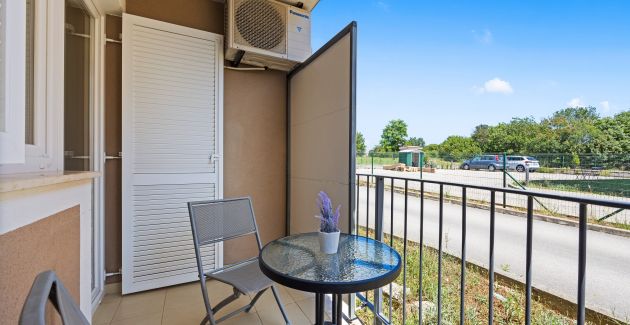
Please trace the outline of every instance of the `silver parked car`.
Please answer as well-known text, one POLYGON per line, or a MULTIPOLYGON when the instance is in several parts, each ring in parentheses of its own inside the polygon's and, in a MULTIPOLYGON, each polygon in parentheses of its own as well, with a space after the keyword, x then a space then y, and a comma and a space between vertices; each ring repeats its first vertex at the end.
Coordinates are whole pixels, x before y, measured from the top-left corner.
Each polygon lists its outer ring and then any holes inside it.
POLYGON ((515 170, 519 172, 524 172, 527 168, 530 171, 536 171, 540 167, 539 162, 536 158, 529 156, 507 156, 508 169, 515 170))
POLYGON ((466 160, 462 163, 461 168, 465 170, 478 169, 485 169, 490 171, 494 171, 498 169, 503 169, 503 157, 499 155, 482 155, 480 156, 475 156, 474 158, 466 160))

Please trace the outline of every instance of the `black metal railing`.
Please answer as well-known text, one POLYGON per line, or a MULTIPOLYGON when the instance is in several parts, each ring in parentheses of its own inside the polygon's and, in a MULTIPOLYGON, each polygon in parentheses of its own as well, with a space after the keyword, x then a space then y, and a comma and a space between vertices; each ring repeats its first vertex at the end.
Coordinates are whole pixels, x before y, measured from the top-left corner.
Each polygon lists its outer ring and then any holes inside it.
MULTIPOLYGON (((459 323, 463 324, 466 316, 465 309, 466 268, 467 189, 489 191, 490 200, 488 207, 490 220, 488 268, 488 323, 493 324, 494 306, 494 290, 495 280, 494 259, 496 199, 497 194, 521 195, 527 198, 526 224, 525 293, 525 324, 530 324, 532 315, 532 252, 534 208, 534 199, 541 198, 560 200, 579 204, 577 287, 577 311, 575 317, 577 324, 585 324, 585 298, 586 247, 587 235, 587 214, 589 205, 623 209, 630 209, 630 202, 605 200, 583 197, 569 196, 546 192, 527 191, 507 188, 500 188, 412 178, 385 176, 366 174, 356 174, 356 211, 353 231, 358 234, 363 233, 368 236, 372 230, 374 238, 382 241, 384 237, 383 221, 384 217, 386 179, 390 189, 390 223, 389 244, 394 246, 394 191, 404 195, 402 242, 403 271, 402 276, 402 323, 406 324, 407 316, 407 274, 408 211, 408 199, 410 195, 410 184, 418 185, 412 194, 420 200, 419 215, 419 284, 417 316, 419 323, 423 323, 422 295, 424 230, 426 186, 438 187, 439 197, 430 197, 439 200, 438 214, 439 236, 437 247, 437 323, 442 324, 442 284, 443 260, 444 204, 445 198, 444 187, 461 188, 461 250, 459 323), (374 188, 373 215, 375 219, 373 228, 370 228, 370 188, 374 188), (361 206, 361 187, 367 187, 365 205, 361 206), (365 225, 361 224, 360 212, 365 209, 365 225)), ((372 302, 367 293, 357 293, 357 297, 364 307, 371 308, 376 324, 391 324, 392 314, 392 287, 390 283, 389 290, 389 318, 383 312, 382 289, 374 290, 372 302)))

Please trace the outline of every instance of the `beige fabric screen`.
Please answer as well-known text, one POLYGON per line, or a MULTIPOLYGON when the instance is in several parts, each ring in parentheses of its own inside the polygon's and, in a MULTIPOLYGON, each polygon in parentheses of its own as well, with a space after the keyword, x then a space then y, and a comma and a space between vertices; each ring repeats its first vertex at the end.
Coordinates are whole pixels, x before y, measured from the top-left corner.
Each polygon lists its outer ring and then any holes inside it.
POLYGON ((317 214, 315 199, 321 189, 329 194, 335 206, 341 204, 341 217, 339 222, 342 232, 349 232, 352 227, 354 209, 355 171, 355 126, 356 26, 354 22, 349 25, 307 60, 288 75, 288 171, 287 230, 290 234, 318 231, 318 220, 313 217, 317 214))

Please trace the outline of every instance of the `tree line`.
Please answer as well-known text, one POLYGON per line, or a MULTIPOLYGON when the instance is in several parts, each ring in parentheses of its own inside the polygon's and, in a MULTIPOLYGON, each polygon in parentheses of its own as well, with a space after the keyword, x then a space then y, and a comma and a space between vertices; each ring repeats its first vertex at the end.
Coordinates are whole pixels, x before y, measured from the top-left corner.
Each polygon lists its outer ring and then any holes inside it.
MULTIPOLYGON (((380 143, 373 148, 370 152, 397 152, 403 146, 417 146, 424 147, 425 143, 424 139, 420 137, 409 137, 407 131, 408 126, 406 122, 400 119, 396 119, 388 122, 382 131, 380 143)), ((357 132, 356 137, 356 144, 357 154, 362 156, 366 154, 367 149, 364 136, 361 132, 357 132)))
MULTIPOLYGON (((396 152, 404 145, 421 145, 429 156, 436 156, 450 160, 461 160, 480 153, 537 154, 553 153, 574 154, 592 154, 596 155, 611 154, 630 154, 630 109, 610 117, 603 117, 598 114, 595 107, 571 107, 557 111, 550 116, 537 121, 533 117, 515 118, 508 122, 503 122, 496 125, 481 124, 476 127, 470 136, 450 136, 441 143, 426 145, 421 137, 408 137, 406 121, 398 119, 389 121, 382 132, 380 142, 371 150, 375 152, 396 152)), ((364 155, 366 149, 363 134, 357 133, 357 153, 364 155)))

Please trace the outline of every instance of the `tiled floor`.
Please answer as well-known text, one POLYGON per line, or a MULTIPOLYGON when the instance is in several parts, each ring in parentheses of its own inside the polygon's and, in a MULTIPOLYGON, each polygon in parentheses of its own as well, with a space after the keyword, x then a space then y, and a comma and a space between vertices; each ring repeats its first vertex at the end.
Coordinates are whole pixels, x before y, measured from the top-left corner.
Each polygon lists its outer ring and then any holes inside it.
MULTIPOLYGON (((110 324, 114 325, 133 324, 137 325, 150 324, 199 324, 205 315, 205 310, 199 284, 197 282, 122 296, 117 293, 107 293, 93 316, 92 323, 96 325, 110 324)), ((284 306, 292 325, 314 324, 314 294, 303 292, 277 285, 284 306)), ((235 324, 257 325, 278 324, 284 324, 282 316, 271 291, 267 290, 255 305, 254 309, 248 313, 242 313, 222 323, 226 325, 235 324)), ((215 304, 232 293, 231 287, 217 281, 208 281, 209 300, 215 304)), ((247 296, 242 296, 238 300, 233 302, 218 312, 218 318, 247 304, 251 299, 247 296)), ((328 305, 327 312, 331 311, 328 305)))

